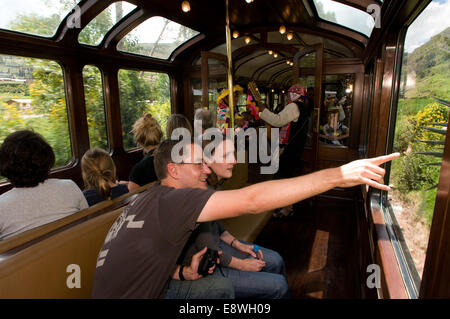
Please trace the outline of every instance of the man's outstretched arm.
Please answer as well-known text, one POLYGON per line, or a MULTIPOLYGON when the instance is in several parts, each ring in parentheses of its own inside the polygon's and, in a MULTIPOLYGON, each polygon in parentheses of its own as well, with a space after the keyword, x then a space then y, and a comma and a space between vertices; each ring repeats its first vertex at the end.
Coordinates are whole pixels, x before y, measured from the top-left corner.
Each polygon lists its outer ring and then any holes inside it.
POLYGON ((399 153, 369 159, 358 160, 336 168, 327 169, 303 176, 288 179, 276 180, 255 184, 238 190, 220 191, 213 194, 207 202, 198 218, 198 222, 202 222, 233 217, 245 214, 255 214, 290 205, 316 195, 320 194, 336 187, 342 187, 347 188, 362 184, 366 184, 372 187, 384 190, 391 190, 388 186, 384 185, 383 179, 385 174, 385 170, 379 166, 394 159, 400 157, 399 153))

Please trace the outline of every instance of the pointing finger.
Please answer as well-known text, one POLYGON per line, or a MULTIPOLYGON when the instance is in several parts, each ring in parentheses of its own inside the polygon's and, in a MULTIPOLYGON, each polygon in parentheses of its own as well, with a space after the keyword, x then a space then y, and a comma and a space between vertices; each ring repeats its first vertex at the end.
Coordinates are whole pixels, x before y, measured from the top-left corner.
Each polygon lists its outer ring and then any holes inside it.
POLYGON ((387 162, 391 161, 399 157, 400 157, 400 153, 395 153, 391 154, 374 158, 368 160, 372 163, 376 165, 380 165, 387 162))

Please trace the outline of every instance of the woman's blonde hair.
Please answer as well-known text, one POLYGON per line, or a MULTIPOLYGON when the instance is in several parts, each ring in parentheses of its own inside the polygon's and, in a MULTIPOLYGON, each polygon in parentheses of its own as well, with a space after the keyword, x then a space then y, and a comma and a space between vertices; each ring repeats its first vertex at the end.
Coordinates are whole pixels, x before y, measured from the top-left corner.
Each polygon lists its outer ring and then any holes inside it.
POLYGON ((179 128, 184 128, 188 129, 192 137, 193 135, 193 129, 191 124, 187 118, 184 115, 180 114, 173 114, 168 118, 167 122, 166 131, 166 137, 167 139, 171 139, 172 132, 176 129, 179 128))
POLYGON ((163 136, 162 130, 159 124, 156 119, 152 117, 151 113, 144 113, 133 125, 131 132, 133 133, 135 142, 141 147, 146 148, 153 146, 157 146, 160 142, 163 136))
POLYGON ((109 183, 116 183, 116 168, 114 162, 106 150, 95 148, 87 151, 82 157, 81 164, 82 176, 86 189, 96 189, 99 196, 110 198, 111 193, 111 187, 109 183))

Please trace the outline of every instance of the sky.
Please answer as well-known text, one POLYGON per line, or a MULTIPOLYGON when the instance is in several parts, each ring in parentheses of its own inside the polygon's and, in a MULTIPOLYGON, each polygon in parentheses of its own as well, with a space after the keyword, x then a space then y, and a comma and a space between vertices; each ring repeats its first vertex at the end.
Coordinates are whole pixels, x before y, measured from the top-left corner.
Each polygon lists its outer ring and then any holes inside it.
POLYGON ((405 42, 405 50, 409 53, 413 52, 414 50, 430 40, 434 35, 438 34, 450 26, 450 0, 433 0, 430 4, 412 24, 408 30, 405 42))

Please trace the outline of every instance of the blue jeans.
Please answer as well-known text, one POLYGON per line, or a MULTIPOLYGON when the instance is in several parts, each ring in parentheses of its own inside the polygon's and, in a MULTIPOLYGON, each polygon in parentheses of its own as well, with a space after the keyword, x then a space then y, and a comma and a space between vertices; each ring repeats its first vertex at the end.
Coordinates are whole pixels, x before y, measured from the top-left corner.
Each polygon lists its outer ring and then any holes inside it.
POLYGON ((222 277, 208 276, 194 281, 185 280, 187 281, 173 280, 172 278, 169 283, 165 298, 168 299, 234 299, 235 296, 233 287, 231 281, 222 277))
MULTIPOLYGON (((259 272, 243 271, 227 267, 221 267, 222 272, 216 267, 213 276, 218 277, 224 277, 230 280, 234 288, 235 298, 252 298, 275 299, 290 298, 289 288, 285 276, 286 272, 284 262, 281 256, 276 252, 266 248, 260 247, 263 254, 263 258, 267 265, 259 272)), ((221 241, 218 247, 231 256, 242 259, 254 258, 242 253, 221 241)), ((246 244, 251 244, 242 241, 240 241, 246 244)))

